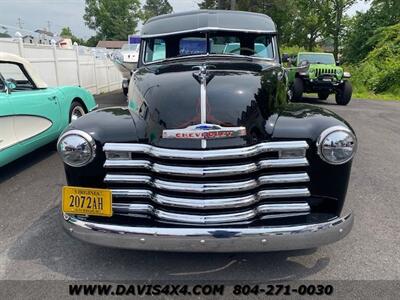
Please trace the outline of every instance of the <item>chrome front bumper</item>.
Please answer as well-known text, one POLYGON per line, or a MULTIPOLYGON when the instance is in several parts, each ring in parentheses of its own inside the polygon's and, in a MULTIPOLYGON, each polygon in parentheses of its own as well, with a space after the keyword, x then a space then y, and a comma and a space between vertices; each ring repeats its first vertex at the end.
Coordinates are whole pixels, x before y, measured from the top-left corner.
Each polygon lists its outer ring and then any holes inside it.
POLYGON ((351 211, 347 211, 340 217, 321 223, 291 226, 279 226, 244 228, 173 228, 151 227, 136 227, 113 225, 82 221, 72 216, 65 215, 63 224, 68 233, 78 239, 90 243, 103 246, 129 249, 144 250, 190 252, 262 252, 313 248, 340 240, 349 233, 353 225, 353 215, 351 211))

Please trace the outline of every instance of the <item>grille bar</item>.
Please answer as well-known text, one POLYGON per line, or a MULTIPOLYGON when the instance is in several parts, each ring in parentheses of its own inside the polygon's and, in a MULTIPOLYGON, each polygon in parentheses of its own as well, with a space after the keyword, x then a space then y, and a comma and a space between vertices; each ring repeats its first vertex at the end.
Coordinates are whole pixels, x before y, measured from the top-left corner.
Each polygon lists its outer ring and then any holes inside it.
POLYGON ((321 75, 334 75, 338 72, 337 71, 336 69, 325 69, 317 68, 316 71, 316 76, 319 77, 321 75))
POLYGON ((305 154, 309 147, 306 141, 280 141, 262 143, 248 147, 211 150, 191 150, 162 148, 144 144, 130 143, 126 144, 106 143, 103 148, 107 157, 103 167, 107 170, 104 181, 112 191, 114 201, 113 210, 116 214, 124 214, 130 216, 152 218, 165 221, 200 224, 215 224, 241 222, 251 223, 255 218, 282 218, 297 215, 304 215, 310 213, 310 206, 306 203, 310 193, 307 183, 311 180, 304 167, 310 166, 305 154), (223 213, 212 212, 219 208, 223 213), (236 176, 234 180, 226 180, 232 176, 236 176), (291 202, 291 198, 297 199, 291 202))
POLYGON ((185 150, 162 148, 157 147, 146 144, 126 143, 106 143, 103 148, 106 153, 107 158, 109 158, 109 152, 123 152, 147 154, 152 157, 158 158, 169 159, 194 160, 207 160, 230 159, 246 158, 255 156, 262 153, 269 152, 281 152, 286 150, 295 151, 300 151, 302 157, 305 157, 305 150, 309 148, 307 142, 303 141, 286 141, 284 142, 270 142, 262 143, 248 147, 227 149, 211 150, 185 150))
POLYGON ((175 166, 156 163, 146 160, 106 160, 104 167, 108 169, 117 168, 142 168, 158 174, 172 175, 196 177, 200 176, 205 177, 231 176, 245 174, 269 168, 290 167, 297 167, 308 166, 308 162, 306 158, 289 158, 287 159, 274 159, 260 160, 259 162, 255 163, 242 164, 226 166, 198 167, 175 166))
POLYGON ((155 179, 150 176, 125 174, 107 174, 104 180, 107 183, 117 183, 140 184, 149 185, 162 190, 180 192, 205 193, 214 193, 237 192, 254 189, 262 185, 271 184, 288 183, 307 182, 309 181, 309 177, 307 173, 295 173, 291 174, 278 174, 261 176, 257 179, 252 179, 234 182, 205 182, 201 183, 197 182, 184 182, 168 181, 159 179, 155 179))
POLYGON ((162 220, 184 223, 201 224, 212 224, 229 223, 247 221, 253 219, 258 216, 262 216, 264 218, 282 216, 287 217, 296 215, 305 215, 310 213, 310 206, 305 201, 300 203, 264 204, 252 209, 240 212, 224 214, 212 214, 206 215, 184 214, 169 212, 155 208, 151 205, 147 204, 137 204, 117 203, 113 204, 113 211, 118 214, 137 215, 145 214, 150 215, 162 220))
POLYGON ((148 199, 157 204, 174 207, 197 209, 207 209, 230 208, 244 207, 259 202, 260 200, 280 198, 308 197, 311 194, 307 188, 297 188, 295 189, 277 189, 263 190, 254 195, 250 195, 238 197, 201 199, 173 197, 158 194, 149 190, 141 189, 113 189, 112 192, 113 198, 125 198, 144 199, 148 199))

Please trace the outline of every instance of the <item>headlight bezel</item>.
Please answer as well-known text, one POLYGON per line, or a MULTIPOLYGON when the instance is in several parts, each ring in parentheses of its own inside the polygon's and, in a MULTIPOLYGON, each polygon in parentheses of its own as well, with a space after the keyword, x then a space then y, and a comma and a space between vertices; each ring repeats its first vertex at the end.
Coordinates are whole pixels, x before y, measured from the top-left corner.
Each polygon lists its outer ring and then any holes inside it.
POLYGON ((347 127, 343 126, 333 126, 324 130, 320 135, 318 139, 316 144, 317 148, 317 152, 320 158, 325 162, 331 165, 341 165, 346 163, 353 159, 355 154, 357 151, 358 143, 357 138, 353 132, 347 127), (327 159, 324 155, 322 147, 323 147, 325 139, 335 132, 344 132, 349 135, 352 139, 354 143, 352 154, 347 158, 344 160, 338 161, 334 161, 327 159))
POLYGON ((91 135, 84 131, 80 130, 73 129, 66 132, 62 134, 59 138, 57 142, 57 148, 58 152, 62 159, 65 164, 72 167, 82 167, 87 165, 92 162, 96 155, 96 146, 97 148, 95 141, 91 135), (72 163, 65 160, 63 154, 62 156, 62 151, 60 148, 61 142, 65 140, 66 138, 72 136, 77 136, 83 139, 89 145, 91 153, 90 158, 86 160, 79 163, 72 163))

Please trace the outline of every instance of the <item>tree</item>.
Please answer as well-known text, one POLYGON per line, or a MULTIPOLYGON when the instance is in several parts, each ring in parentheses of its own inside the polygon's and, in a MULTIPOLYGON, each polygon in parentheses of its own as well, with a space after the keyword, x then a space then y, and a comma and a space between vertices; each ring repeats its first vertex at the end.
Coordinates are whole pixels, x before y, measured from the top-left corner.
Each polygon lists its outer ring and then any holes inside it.
POLYGON ((96 35, 91 37, 86 41, 86 46, 89 47, 96 47, 98 43, 101 39, 96 35))
POLYGON ((236 6, 238 10, 248 11, 261 13, 269 15, 274 21, 277 25, 279 31, 280 39, 282 43, 289 43, 292 32, 293 26, 293 21, 295 14, 295 8, 297 5, 297 1, 293 0, 238 0, 236 6))
POLYGON ((291 33, 294 8, 297 2, 294 0, 204 0, 198 4, 200 9, 223 9, 228 10, 234 8, 237 10, 248 11, 262 13, 269 15, 276 22, 280 35, 281 39, 285 44, 289 41, 291 33))
POLYGON ((341 42, 340 38, 343 32, 344 28, 344 24, 343 22, 344 18, 344 14, 357 0, 313 0, 317 6, 319 12, 324 21, 325 25, 325 33, 327 37, 331 37, 333 40, 333 52, 336 60, 338 59, 339 51, 340 44, 341 42))
POLYGON ((345 61, 353 64, 361 61, 367 56, 369 52, 373 50, 377 41, 373 38, 372 38, 378 29, 400 23, 400 1, 396 0, 374 0, 371 4, 370 8, 367 12, 363 13, 358 12, 351 20, 348 25, 347 31, 345 33, 345 37, 343 53, 344 59, 345 61))
POLYGON ((146 0, 146 2, 142 10, 142 15, 141 17, 144 22, 148 20, 149 18, 160 15, 172 13, 173 9, 168 0, 146 0))
POLYGON ((309 51, 313 51, 316 46, 317 39, 321 37, 324 30, 324 23, 319 12, 317 7, 314 1, 306 0, 298 0, 296 3, 296 8, 295 15, 293 19, 293 23, 292 28, 290 39, 290 45, 297 45, 303 47, 309 51))
POLYGON ((373 0, 371 4, 371 10, 378 12, 379 18, 380 19, 382 24, 385 24, 385 26, 388 26, 396 24, 400 22, 400 1, 398 0, 373 0))
POLYGON ((199 8, 202 9, 222 9, 227 10, 231 9, 231 0, 204 0, 198 4, 199 8))
POLYGON ((87 26, 91 29, 96 30, 97 34, 97 38, 111 40, 126 40, 129 35, 135 33, 140 14, 140 0, 86 0, 85 13, 83 17, 87 26))
POLYGON ((400 90, 400 34, 400 23, 397 23, 396 25, 381 27, 370 37, 369 41, 375 44, 373 48, 362 61, 357 66, 354 79, 359 83, 375 93, 389 92, 398 94, 400 90))
POLYGON ((216 9, 217 7, 217 1, 215 0, 203 0, 202 2, 198 3, 198 7, 201 9, 216 9))
POLYGON ((70 27, 63 27, 60 33, 60 36, 66 38, 70 38, 74 44, 75 42, 80 45, 86 45, 86 41, 73 35, 72 30, 71 31, 70 27))

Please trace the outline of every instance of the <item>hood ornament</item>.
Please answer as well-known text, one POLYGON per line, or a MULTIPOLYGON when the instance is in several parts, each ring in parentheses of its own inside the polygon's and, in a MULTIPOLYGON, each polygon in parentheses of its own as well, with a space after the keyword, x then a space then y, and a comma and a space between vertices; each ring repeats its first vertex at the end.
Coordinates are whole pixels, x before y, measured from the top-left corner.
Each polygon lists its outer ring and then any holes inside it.
POLYGON ((208 139, 229 138, 245 136, 246 134, 246 127, 223 127, 219 125, 211 124, 204 123, 190 126, 182 129, 171 129, 163 130, 162 137, 172 139, 208 139))
POLYGON ((208 65, 204 64, 205 65, 201 65, 192 67, 193 70, 199 70, 192 74, 195 79, 201 84, 203 83, 206 85, 214 76, 207 71, 210 69, 216 69, 216 66, 212 65, 208 65))

